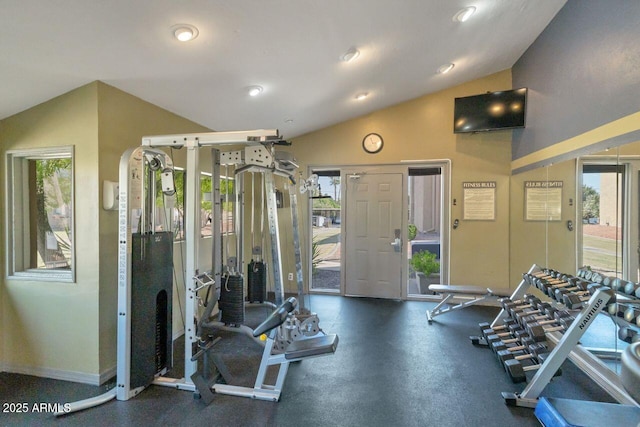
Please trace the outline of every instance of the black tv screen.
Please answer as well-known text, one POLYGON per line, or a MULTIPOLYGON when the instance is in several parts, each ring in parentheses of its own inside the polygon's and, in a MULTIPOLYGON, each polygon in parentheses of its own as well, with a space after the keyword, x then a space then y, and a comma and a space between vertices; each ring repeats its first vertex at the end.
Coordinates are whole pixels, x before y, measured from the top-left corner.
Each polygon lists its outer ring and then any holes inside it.
POLYGON ((455 98, 454 119, 454 133, 468 133, 519 128, 525 127, 526 102, 527 88, 521 88, 512 90, 491 92, 473 96, 455 98))

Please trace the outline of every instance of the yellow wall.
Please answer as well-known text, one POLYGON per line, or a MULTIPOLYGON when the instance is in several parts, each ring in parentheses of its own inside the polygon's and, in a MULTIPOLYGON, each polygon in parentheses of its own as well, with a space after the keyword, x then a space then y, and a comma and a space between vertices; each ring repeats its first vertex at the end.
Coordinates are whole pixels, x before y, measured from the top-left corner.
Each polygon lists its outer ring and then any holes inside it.
POLYGON ((319 166, 333 166, 363 164, 395 164, 405 160, 452 159, 451 198, 457 201, 456 206, 451 206, 451 219, 460 219, 461 223, 458 229, 451 232, 451 260, 450 283, 500 286, 505 287, 509 285, 509 186, 511 151, 511 131, 456 135, 452 131, 454 98, 486 92, 511 88, 511 74, 509 69, 478 80, 422 97, 293 139, 292 150, 305 172, 308 165, 319 166), (497 208, 495 221, 462 221, 462 183, 466 181, 497 181, 497 208), (378 155, 368 155, 363 152, 361 143, 363 136, 370 132, 377 132, 384 137, 384 148, 378 155))
MULTIPOLYGON (((75 185, 76 283, 42 282, 4 279, 1 332, 4 343, 4 363, 7 370, 34 373, 55 377, 64 374, 71 378, 85 374, 94 375, 99 372, 98 354, 99 350, 98 293, 99 282, 96 267, 100 261, 96 231, 99 225, 99 213, 96 202, 98 191, 98 115, 96 83, 80 88, 3 120, 0 135, 2 143, 2 176, 5 176, 5 150, 70 145, 75 146, 75 185)), ((6 232, 3 226, 0 236, 4 246, 6 232)), ((0 190, 4 199, 5 185, 0 190)), ((3 206, 3 225, 6 218, 3 206)), ((6 269, 1 276, 6 278, 6 269)))
MULTIPOLYGON (((68 145, 75 146, 75 179, 76 283, 66 283, 7 280, 3 264, 0 286, 0 363, 4 363, 5 370, 96 383, 115 373, 117 306, 117 211, 102 210, 102 180, 118 181, 119 158, 127 148, 139 146, 142 135, 200 132, 208 129, 100 82, 93 82, 0 122, 0 141, 2 145, 1 171, 4 178, 5 150, 68 145)), ((184 154, 177 153, 175 163, 183 163, 184 154)), ((0 233, 0 240, 5 241, 4 225, 0 233)), ((4 207, 0 214, 5 223, 4 207)), ((4 200, 4 185, 0 190, 4 200)))
MULTIPOLYGON (((126 149, 139 146, 143 136, 182 133, 205 132, 210 130, 104 83, 98 81, 99 145, 99 164, 98 179, 100 196, 97 201, 100 206, 102 202, 102 182, 105 180, 118 182, 119 164, 121 156, 126 149)), ((100 214, 100 296, 100 368, 102 372, 115 366, 117 327, 117 262, 118 212, 99 209, 100 214)), ((184 296, 182 291, 178 299, 174 289, 173 307, 174 327, 182 329, 181 311, 178 306, 180 300, 184 305, 184 296)), ((174 159, 177 165, 184 167, 184 150, 174 150, 174 159)), ((181 274, 177 274, 180 282, 177 288, 183 290, 181 274)), ((178 249, 180 245, 175 244, 176 259, 180 257, 178 249)), ((206 163, 210 157, 205 156, 202 163, 206 163)))

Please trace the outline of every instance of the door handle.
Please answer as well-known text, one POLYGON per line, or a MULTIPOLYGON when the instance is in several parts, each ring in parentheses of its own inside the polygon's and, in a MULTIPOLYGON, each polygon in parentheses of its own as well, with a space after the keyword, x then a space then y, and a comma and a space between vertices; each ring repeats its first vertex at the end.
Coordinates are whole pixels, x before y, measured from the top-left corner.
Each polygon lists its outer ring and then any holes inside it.
POLYGON ((394 232, 395 238, 393 242, 391 242, 391 244, 394 248, 395 253, 396 252, 401 252, 402 244, 401 234, 401 230, 399 229, 395 229, 394 232))

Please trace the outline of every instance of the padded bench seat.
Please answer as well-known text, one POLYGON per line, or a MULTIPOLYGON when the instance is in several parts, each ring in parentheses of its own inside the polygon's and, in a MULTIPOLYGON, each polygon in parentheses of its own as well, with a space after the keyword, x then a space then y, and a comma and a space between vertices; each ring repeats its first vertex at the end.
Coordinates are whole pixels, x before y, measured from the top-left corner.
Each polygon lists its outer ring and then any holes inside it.
POLYGON ((434 317, 452 311, 461 309, 481 302, 487 300, 496 300, 500 298, 512 296, 512 291, 508 289, 492 288, 469 285, 451 285, 431 284, 428 289, 443 296, 442 301, 432 310, 427 310, 426 314, 429 323, 431 323, 434 317), (465 297, 469 299, 454 306, 445 306, 451 302, 448 302, 456 296, 465 297))
POLYGON ((285 359, 290 360, 322 355, 336 352, 338 341, 338 336, 335 334, 330 334, 301 340, 294 341, 286 347, 285 355, 285 359))
POLYGON ((447 285, 433 284, 429 286, 429 290, 441 294, 462 294, 482 296, 488 294, 500 297, 509 297, 513 291, 508 289, 495 288, 491 288, 469 285, 447 285))
POLYGON ((627 426, 631 427, 636 425, 640 419, 640 408, 635 406, 600 402, 573 400, 569 399, 540 397, 534 412, 539 421, 546 427, 563 427, 584 426, 599 427, 622 426, 627 426))

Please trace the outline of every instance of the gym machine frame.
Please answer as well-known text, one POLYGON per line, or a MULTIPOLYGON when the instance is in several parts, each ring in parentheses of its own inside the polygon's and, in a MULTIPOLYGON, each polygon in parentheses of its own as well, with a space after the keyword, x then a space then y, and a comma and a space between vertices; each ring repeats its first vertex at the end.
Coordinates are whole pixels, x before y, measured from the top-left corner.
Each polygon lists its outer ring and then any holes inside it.
MULTIPOLYGON (((153 384, 191 391, 197 390, 190 377, 197 371, 197 361, 193 359, 192 348, 198 339, 197 326, 192 319, 197 319, 197 291, 202 288, 203 282, 198 260, 199 247, 200 183, 199 150, 206 147, 212 147, 213 197, 212 240, 214 247, 212 263, 214 281, 204 282, 210 286, 220 282, 222 277, 221 252, 215 249, 220 239, 221 210, 219 192, 220 164, 246 164, 241 170, 236 170, 236 189, 242 189, 242 177, 240 172, 262 172, 266 187, 269 230, 271 239, 276 305, 281 304, 284 296, 280 239, 278 227, 274 175, 284 176, 293 182, 293 175, 287 170, 280 168, 273 148, 275 144, 290 144, 283 140, 276 129, 142 137, 142 147, 135 149, 168 157, 160 148, 186 148, 185 203, 185 330, 184 379, 156 377, 153 384), (216 147, 243 146, 244 149, 221 153, 216 147)), ((130 389, 131 328, 131 279, 130 272, 131 228, 128 204, 130 171, 121 169, 120 186, 118 305, 118 339, 117 400, 127 400, 141 392, 145 387, 130 389)), ((295 241, 296 273, 299 294, 303 294, 302 267, 300 260, 299 242, 295 241)), ((240 221, 236 220, 237 242, 236 246, 238 265, 242 268, 243 239, 240 221)), ((290 192, 292 214, 295 228, 297 224, 296 199, 294 190, 290 192)), ((238 218, 242 218, 242 204, 236 200, 236 210, 238 218)), ((298 232, 294 230, 294 240, 298 240, 298 232)), ((124 154, 120 164, 125 163, 124 154)))
MULTIPOLYGON (((546 332, 549 341, 554 347, 542 366, 536 373, 523 391, 519 393, 503 392, 502 395, 507 405, 535 408, 540 394, 553 377, 564 361, 568 358, 604 390, 621 404, 640 406, 626 391, 618 375, 610 369, 597 357, 578 343, 580 339, 598 315, 607 305, 614 293, 610 288, 600 288, 593 294, 567 330, 562 335, 558 332, 546 332)), ((503 308, 491 324, 493 328, 506 317, 506 312, 503 308)), ((528 289, 529 285, 523 279, 518 288, 522 296, 528 289)), ((535 263, 527 273, 532 274, 543 271, 535 263)))

